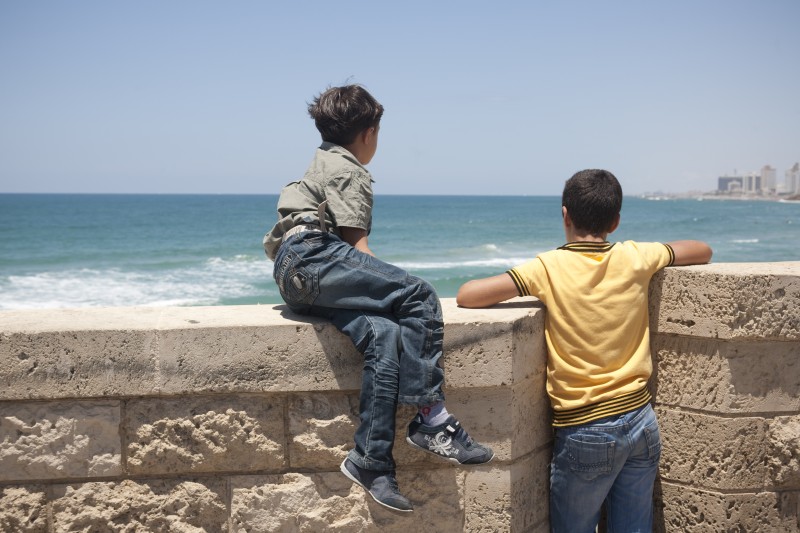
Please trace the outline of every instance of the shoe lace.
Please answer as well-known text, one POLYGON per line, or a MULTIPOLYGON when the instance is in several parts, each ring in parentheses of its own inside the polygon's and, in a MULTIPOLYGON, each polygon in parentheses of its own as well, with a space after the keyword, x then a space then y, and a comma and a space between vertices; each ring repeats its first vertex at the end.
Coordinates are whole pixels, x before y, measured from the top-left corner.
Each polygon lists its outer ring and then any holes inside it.
POLYGON ((463 428, 460 424, 454 434, 454 438, 458 441, 464 444, 468 447, 472 445, 474 441, 470 436, 463 428))

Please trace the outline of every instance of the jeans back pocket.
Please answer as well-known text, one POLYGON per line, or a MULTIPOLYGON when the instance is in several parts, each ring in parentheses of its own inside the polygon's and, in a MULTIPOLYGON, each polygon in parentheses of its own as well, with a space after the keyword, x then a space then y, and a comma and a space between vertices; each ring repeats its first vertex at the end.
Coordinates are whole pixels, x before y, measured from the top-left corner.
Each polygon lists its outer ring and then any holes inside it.
POLYGON ((588 479, 610 473, 612 469, 614 459, 615 443, 614 439, 608 435, 596 433, 575 433, 567 437, 566 444, 570 469, 573 472, 581 474, 583 478, 588 479))
POLYGON ((289 251, 285 253, 280 253, 276 259, 274 275, 282 297, 289 305, 311 305, 319 294, 318 270, 315 266, 304 262, 295 254, 289 251))

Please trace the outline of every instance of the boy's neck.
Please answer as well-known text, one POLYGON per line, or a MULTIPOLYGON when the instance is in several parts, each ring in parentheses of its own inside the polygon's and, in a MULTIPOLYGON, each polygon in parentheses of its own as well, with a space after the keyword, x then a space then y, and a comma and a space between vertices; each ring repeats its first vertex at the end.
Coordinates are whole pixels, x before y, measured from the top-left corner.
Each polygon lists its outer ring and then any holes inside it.
POLYGON ((566 232, 567 243, 576 242, 593 242, 602 243, 607 242, 607 234, 596 235, 586 234, 577 234, 573 232, 566 232))

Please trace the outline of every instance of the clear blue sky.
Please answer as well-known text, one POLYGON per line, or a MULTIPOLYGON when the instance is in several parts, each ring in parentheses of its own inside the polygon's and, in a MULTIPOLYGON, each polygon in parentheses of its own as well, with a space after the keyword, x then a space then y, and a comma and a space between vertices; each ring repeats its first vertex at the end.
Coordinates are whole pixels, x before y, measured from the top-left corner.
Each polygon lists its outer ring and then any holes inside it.
POLYGON ((565 178, 587 166, 607 168, 619 177, 626 192, 711 190, 722 173, 758 171, 766 163, 778 169, 778 182, 800 155, 800 1, 729 1, 401 2, 135 1, 7 1, 0 3, 0 192, 277 193, 285 183, 300 177, 320 139, 304 107, 313 96, 330 84, 361 82, 385 107, 378 153, 371 164, 376 194, 559 194, 565 178))

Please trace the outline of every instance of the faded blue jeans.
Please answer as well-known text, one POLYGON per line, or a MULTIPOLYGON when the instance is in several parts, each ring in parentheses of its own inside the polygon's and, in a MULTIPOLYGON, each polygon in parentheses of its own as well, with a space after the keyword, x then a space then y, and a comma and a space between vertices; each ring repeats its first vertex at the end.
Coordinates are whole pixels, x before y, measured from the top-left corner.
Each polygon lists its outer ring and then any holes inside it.
POLYGON ((661 441, 657 421, 650 404, 630 412, 598 420, 585 425, 557 428, 551 468, 550 515, 551 530, 555 533, 594 533, 600 518, 602 504, 606 501, 607 531, 613 533, 651 532, 653 519, 653 491, 661 449, 661 441))
POLYGON ((294 312, 328 318, 341 331, 347 335, 364 357, 359 409, 360 422, 355 435, 355 447, 348 456, 357 466, 370 470, 393 470, 395 466, 392 454, 395 432, 395 419, 398 402, 418 406, 427 406, 444 399, 443 391, 444 373, 439 364, 443 341, 443 322, 439 300, 431 285, 399 268, 357 250, 333 234, 317 232, 305 232, 290 237, 280 246, 275 262, 273 274, 284 301, 294 312))

